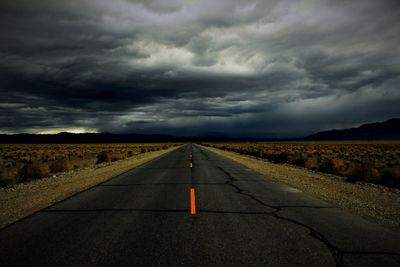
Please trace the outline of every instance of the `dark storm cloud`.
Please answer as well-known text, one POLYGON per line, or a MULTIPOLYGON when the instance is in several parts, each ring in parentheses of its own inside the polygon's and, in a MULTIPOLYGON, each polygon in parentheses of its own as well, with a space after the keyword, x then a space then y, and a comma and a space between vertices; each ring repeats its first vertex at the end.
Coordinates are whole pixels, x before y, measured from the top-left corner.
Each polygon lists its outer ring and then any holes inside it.
POLYGON ((400 116, 398 85, 400 81, 400 6, 397 1, 332 1, 271 1, 119 0, 115 1, 97 0, 62 1, 44 0, 38 2, 16 0, 0 2, 0 113, 1 132, 37 131, 54 128, 123 132, 163 132, 173 134, 229 133, 234 135, 295 136, 323 129, 353 126, 365 122, 400 116))

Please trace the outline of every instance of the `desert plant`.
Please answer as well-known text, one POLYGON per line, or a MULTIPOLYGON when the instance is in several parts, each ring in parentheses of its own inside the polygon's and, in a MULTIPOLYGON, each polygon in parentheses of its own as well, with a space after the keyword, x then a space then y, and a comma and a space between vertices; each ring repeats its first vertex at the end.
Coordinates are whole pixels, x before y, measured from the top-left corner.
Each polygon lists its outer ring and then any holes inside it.
POLYGON ((2 168, 0 171, 0 186, 4 187, 5 186, 14 184, 20 181, 21 177, 19 176, 18 171, 14 168, 2 168))
POLYGON ((98 154, 97 159, 97 160, 96 164, 103 163, 103 162, 107 162, 111 161, 111 153, 108 151, 102 151, 98 154))
POLYGON ((279 153, 278 156, 277 154, 273 160, 274 163, 286 163, 288 160, 288 154, 285 152, 281 152, 283 153, 279 153))
POLYGON ((382 184, 393 187, 400 188, 400 166, 396 166, 398 167, 387 168, 383 169, 382 172, 381 177, 382 175, 382 184))
POLYGON ((50 171, 48 165, 43 163, 33 163, 31 164, 27 164, 22 168, 20 173, 22 178, 24 181, 28 181, 45 177, 47 177, 50 175, 50 171))
POLYGON ((335 158, 331 159, 333 174, 339 175, 341 176, 345 176, 346 174, 346 170, 347 166, 345 161, 341 159, 337 158, 335 158))
POLYGON ((322 159, 318 165, 318 171, 328 173, 334 173, 334 166, 331 159, 322 159))
POLYGON ((311 170, 317 170, 318 168, 318 160, 315 158, 307 158, 309 159, 305 160, 304 167, 311 170))
POLYGON ((73 165, 70 161, 66 159, 62 159, 54 162, 50 165, 50 169, 52 173, 64 172, 73 169, 74 166, 73 165))
POLYGON ((302 154, 301 153, 297 153, 295 154, 289 159, 289 163, 295 165, 303 167, 305 163, 305 160, 302 154))
POLYGON ((113 152, 115 153, 111 153, 111 161, 115 161, 120 160, 126 158, 125 154, 121 153, 113 152))

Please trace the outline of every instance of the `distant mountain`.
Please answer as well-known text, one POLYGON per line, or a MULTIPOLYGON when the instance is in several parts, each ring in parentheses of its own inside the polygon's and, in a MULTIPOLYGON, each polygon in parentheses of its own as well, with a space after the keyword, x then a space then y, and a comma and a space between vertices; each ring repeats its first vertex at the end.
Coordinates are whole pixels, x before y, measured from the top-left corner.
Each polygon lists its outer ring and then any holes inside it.
POLYGON ((322 131, 312 135, 306 137, 305 140, 400 140, 400 119, 396 118, 383 122, 379 122, 367 124, 364 124, 356 128, 345 129, 341 130, 336 130, 322 131))
POLYGON ((236 137, 222 136, 185 136, 187 137, 158 134, 124 134, 102 133, 85 133, 77 134, 64 132, 57 134, 10 134, 0 134, 0 143, 39 143, 37 144, 46 143, 86 143, 156 143, 173 142, 177 143, 182 142, 215 142, 240 141, 257 140, 259 139, 240 138, 236 137))
POLYGON ((64 132, 57 134, 0 134, 0 143, 156 143, 173 142, 177 143, 182 142, 243 142, 274 141, 329 140, 400 140, 400 119, 391 119, 387 121, 361 125, 361 127, 339 130, 322 131, 304 138, 274 139, 270 138, 238 137, 218 135, 196 136, 189 136, 185 137, 159 134, 124 134, 102 133, 87 133, 77 134, 64 132))

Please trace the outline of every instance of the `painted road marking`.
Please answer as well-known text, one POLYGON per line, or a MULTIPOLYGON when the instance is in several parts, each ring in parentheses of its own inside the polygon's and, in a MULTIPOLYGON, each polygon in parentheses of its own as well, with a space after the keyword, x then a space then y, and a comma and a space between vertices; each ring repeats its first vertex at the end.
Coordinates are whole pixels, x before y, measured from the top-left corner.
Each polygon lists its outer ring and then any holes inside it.
POLYGON ((190 190, 190 213, 191 215, 195 215, 196 213, 195 195, 195 190, 196 189, 192 188, 190 190))

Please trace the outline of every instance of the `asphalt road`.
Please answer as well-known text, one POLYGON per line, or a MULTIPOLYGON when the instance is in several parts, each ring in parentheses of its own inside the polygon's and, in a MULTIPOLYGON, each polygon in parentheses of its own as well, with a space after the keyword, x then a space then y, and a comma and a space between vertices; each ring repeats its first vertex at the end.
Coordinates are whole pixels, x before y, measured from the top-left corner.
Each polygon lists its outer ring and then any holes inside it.
POLYGON ((194 145, 189 144, 179 149, 39 212, 0 231, 0 266, 228 266, 400 266, 400 234, 387 230, 322 201, 315 199, 293 188, 269 179, 227 159, 194 145), (195 188, 196 214, 190 215, 190 188, 195 188), (188 167, 190 153, 193 153, 193 169, 188 167))

